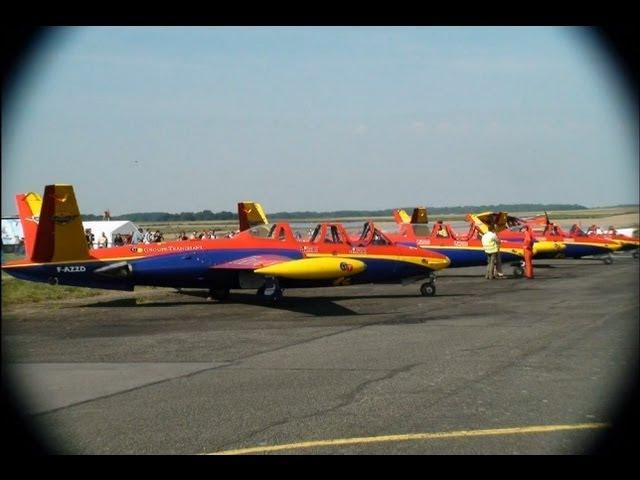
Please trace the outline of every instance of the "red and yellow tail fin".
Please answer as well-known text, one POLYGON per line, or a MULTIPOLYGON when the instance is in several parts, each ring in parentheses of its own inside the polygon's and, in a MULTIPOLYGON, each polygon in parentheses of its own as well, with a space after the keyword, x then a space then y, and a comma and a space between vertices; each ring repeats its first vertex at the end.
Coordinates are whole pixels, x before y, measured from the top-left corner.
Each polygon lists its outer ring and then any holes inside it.
POLYGON ((267 224, 268 222, 267 218, 260 204, 255 202, 246 201, 244 202, 239 202, 238 207, 239 229, 243 231, 257 225, 267 224))
POLYGON ((45 187, 36 235, 31 259, 36 262, 67 261, 83 260, 90 258, 86 239, 79 210, 72 185, 49 185, 45 187))
POLYGON ((30 191, 29 193, 16 195, 16 203, 23 231, 26 257, 31 259, 33 252, 38 225, 38 220, 40 215, 42 203, 42 197, 38 194, 30 191))
POLYGON ((407 224, 411 223, 411 217, 407 214, 405 210, 401 209, 394 209, 393 212, 392 211, 394 219, 398 225, 407 224))

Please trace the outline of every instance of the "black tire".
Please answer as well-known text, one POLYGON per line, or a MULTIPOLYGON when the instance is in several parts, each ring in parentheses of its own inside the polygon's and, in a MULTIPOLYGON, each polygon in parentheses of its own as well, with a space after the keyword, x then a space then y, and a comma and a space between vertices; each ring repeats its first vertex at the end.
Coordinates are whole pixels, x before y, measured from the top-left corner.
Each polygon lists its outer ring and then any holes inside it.
POLYGON ((634 259, 638 259, 639 257, 639 253, 638 251, 634 251, 632 255, 632 256, 634 259))
POLYGON ((609 265, 613 263, 613 257, 611 255, 607 255, 603 260, 603 262, 605 265, 609 265))
POLYGON ((524 269, 520 266, 518 266, 513 269, 513 275, 517 278, 519 278, 523 276, 524 274, 524 269))
POLYGON ((432 282, 427 282, 422 284, 420 288, 420 292, 422 296, 434 296, 436 292, 436 287, 434 283, 432 282))

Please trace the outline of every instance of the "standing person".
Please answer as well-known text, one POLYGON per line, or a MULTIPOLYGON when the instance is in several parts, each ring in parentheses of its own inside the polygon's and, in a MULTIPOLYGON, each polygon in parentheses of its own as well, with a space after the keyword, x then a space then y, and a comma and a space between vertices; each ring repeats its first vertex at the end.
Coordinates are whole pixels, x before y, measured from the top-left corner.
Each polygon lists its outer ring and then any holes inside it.
POLYGON ((88 248, 91 249, 93 248, 94 238, 94 236, 91 230, 91 228, 87 228, 86 230, 85 228, 85 236, 87 243, 88 248))
POLYGON ((523 245, 524 253, 525 273, 525 277, 529 279, 533 279, 534 278, 532 261, 533 257, 533 246, 534 240, 530 225, 525 229, 523 245))
POLYGON ((107 248, 108 244, 108 240, 106 235, 103 231, 99 240, 99 245, 98 243, 99 248, 107 248))
POLYGON ((498 238, 495 232, 495 228, 493 224, 490 224, 487 231, 481 238, 483 248, 487 256, 487 269, 485 277, 487 279, 494 279, 496 276, 496 269, 499 253, 499 244, 498 238))
POLYGON ((501 241, 497 234, 496 235, 497 248, 498 250, 496 256, 496 260, 494 270, 494 276, 497 278, 503 278, 505 277, 502 271, 502 263, 500 249, 501 245, 501 241))

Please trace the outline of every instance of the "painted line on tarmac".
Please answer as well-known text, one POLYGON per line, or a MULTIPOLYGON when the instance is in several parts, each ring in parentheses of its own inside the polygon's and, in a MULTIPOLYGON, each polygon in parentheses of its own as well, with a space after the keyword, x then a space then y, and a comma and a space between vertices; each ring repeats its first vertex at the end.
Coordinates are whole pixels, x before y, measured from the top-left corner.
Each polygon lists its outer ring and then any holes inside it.
POLYGON ((427 440, 450 438, 467 438, 472 437, 543 433, 574 430, 599 429, 611 427, 606 423, 585 423, 581 424, 551 425, 475 430, 464 430, 458 431, 393 435, 322 440, 267 446, 262 446, 222 451, 211 453, 204 455, 235 455, 265 453, 287 450, 301 449, 319 447, 363 444, 406 441, 427 440))

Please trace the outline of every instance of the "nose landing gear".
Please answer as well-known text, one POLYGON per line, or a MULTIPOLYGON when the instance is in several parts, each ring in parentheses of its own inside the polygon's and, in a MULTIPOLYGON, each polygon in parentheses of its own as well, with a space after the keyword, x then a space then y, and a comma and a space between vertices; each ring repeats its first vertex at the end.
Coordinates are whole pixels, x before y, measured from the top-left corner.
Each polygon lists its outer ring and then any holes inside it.
POLYGON ((434 274, 431 274, 431 275, 427 280, 426 282, 422 284, 420 288, 420 292, 422 296, 434 296, 436 292, 436 285, 435 287, 436 278, 434 274))

